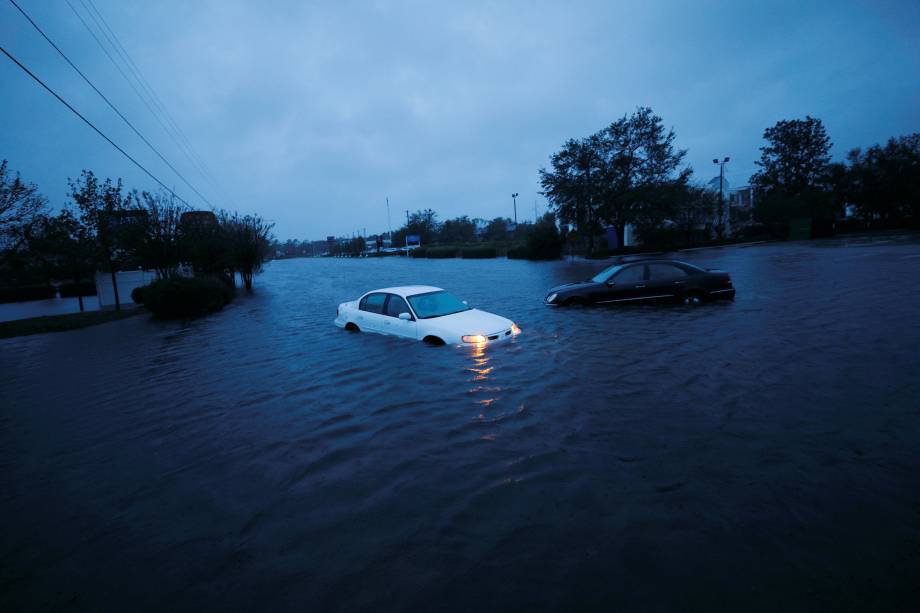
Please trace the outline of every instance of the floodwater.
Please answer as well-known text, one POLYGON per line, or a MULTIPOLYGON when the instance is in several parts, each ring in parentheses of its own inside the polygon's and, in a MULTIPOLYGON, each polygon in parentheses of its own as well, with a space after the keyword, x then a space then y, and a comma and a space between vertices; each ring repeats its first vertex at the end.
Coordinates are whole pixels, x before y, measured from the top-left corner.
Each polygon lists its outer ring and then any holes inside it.
POLYGON ((881 611, 914 609, 920 599, 920 245, 915 236, 882 240, 794 243, 690 252, 682 259, 732 273, 739 295, 733 304, 556 310, 540 304, 546 287, 591 275, 605 263, 379 259, 274 261, 256 281, 257 291, 212 316, 183 325, 138 317, 74 332, 0 340, 0 611, 325 610, 881 611), (420 282, 448 288, 475 306, 514 319, 524 332, 510 343, 477 351, 340 331, 332 325, 336 304, 372 288, 420 282))

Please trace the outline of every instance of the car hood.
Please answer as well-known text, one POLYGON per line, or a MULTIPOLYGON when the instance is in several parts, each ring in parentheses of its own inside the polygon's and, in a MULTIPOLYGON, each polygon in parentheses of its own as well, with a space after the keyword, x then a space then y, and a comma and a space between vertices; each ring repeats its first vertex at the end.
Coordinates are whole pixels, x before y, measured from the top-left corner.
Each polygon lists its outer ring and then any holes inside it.
POLYGON ((487 335, 506 330, 511 327, 511 320, 497 315, 476 309, 472 309, 433 319, 419 320, 423 322, 429 322, 444 330, 460 335, 482 334, 487 335))
POLYGON ((549 295, 553 293, 563 294, 569 292, 580 292, 580 291, 596 287, 600 284, 590 280, 582 281, 564 284, 553 287, 546 291, 546 295, 549 295))

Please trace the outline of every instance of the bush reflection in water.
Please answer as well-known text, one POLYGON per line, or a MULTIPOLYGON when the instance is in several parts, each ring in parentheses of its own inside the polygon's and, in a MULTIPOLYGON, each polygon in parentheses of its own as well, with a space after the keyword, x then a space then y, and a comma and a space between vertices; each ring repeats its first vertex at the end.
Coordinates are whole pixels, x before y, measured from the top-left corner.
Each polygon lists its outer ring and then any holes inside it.
POLYGON ((0 341, 0 451, 3 535, 0 539, 0 609, 163 609, 200 607, 242 610, 416 609, 463 610, 604 608, 632 610, 701 608, 775 610, 791 603, 814 609, 884 609, 908 597, 919 569, 918 419, 917 310, 920 247, 914 240, 773 245, 686 253, 692 264, 730 270, 739 293, 737 302, 703 306, 563 310, 541 305, 545 288, 596 274, 606 263, 436 260, 295 260, 271 262, 252 297, 243 296, 222 312, 183 325, 138 318, 73 332, 0 341), (487 347, 437 347, 369 334, 347 334, 332 325, 336 305, 373 288, 420 283, 444 287, 474 306, 510 318, 524 329, 517 339, 487 347))

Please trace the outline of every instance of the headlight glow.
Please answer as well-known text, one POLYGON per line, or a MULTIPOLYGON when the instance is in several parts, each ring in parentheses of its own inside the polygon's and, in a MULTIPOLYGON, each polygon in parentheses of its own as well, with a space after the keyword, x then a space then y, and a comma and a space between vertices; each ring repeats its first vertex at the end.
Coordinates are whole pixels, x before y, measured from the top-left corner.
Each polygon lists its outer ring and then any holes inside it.
POLYGON ((466 343, 482 344, 486 342, 486 337, 477 333, 476 335, 465 335, 461 337, 461 340, 466 343))
POLYGON ((513 336, 519 335, 521 333, 521 329, 514 323, 512 323, 511 327, 511 331, 513 336))
POLYGON ((558 295, 557 293, 553 293, 546 298, 546 301, 551 303, 552 302, 556 299, 558 295))

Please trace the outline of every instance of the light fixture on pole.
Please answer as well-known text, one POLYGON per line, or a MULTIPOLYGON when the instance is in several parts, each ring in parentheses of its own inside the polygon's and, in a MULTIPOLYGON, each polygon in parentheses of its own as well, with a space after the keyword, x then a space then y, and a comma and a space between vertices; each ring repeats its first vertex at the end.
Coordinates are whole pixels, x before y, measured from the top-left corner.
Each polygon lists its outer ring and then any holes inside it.
POLYGON ((516 201, 516 197, 517 198, 519 194, 517 193, 513 193, 512 196, 514 208, 514 222, 516 226, 517 224, 516 201))

